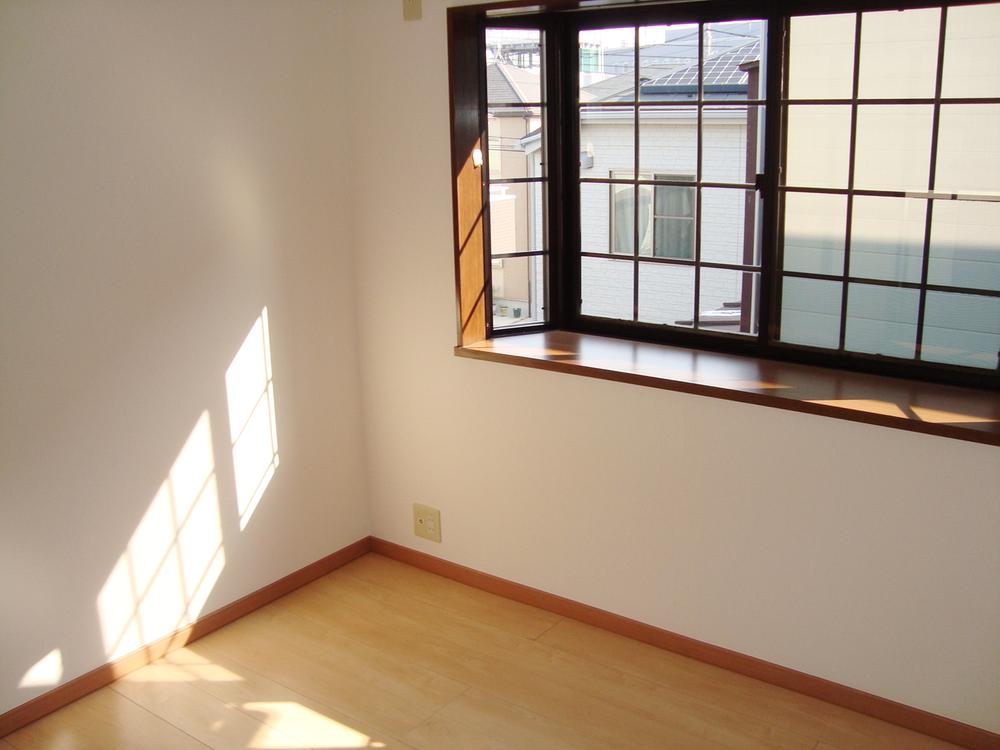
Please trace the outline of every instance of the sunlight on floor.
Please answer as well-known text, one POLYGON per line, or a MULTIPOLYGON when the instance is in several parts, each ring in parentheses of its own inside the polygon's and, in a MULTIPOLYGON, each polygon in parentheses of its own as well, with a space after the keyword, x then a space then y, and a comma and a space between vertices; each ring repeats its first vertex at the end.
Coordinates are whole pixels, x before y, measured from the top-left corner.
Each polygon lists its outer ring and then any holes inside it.
POLYGON ((226 386, 240 528, 246 528, 279 464, 267 307, 264 307, 226 372, 226 386))
POLYGON ((354 748, 385 747, 382 743, 372 742, 370 737, 298 703, 286 701, 267 701, 263 702, 249 702, 241 705, 244 710, 255 715, 266 724, 246 747, 258 750, 278 750, 304 748, 324 749, 329 748, 354 748), (272 729, 277 731, 281 736, 271 734, 272 729), (289 737, 293 740, 293 744, 289 744, 289 737))
POLYGON ((18 685, 19 688, 42 687, 54 686, 60 683, 63 675, 63 664, 62 653, 60 649, 54 649, 27 670, 18 685))
POLYGON ((200 613, 225 564, 209 415, 206 410, 201 415, 99 594, 97 604, 106 656, 110 659, 119 658, 194 621, 200 613))
POLYGON ((181 649, 171 653, 166 657, 144 667, 128 675, 129 680, 135 682, 241 682, 245 679, 232 671, 199 656, 187 649, 181 649))

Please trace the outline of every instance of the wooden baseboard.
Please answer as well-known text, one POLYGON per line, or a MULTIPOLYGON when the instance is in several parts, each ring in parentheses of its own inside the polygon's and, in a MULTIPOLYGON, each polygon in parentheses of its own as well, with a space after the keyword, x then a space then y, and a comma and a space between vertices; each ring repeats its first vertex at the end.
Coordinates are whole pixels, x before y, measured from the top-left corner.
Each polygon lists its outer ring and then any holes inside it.
POLYGON ((995 733, 824 679, 662 629, 575 601, 488 574, 374 537, 371 542, 373 552, 471 586, 710 664, 846 708, 934 737, 975 750, 1000 750, 1000 735, 995 733))
POLYGON ((194 623, 168 636, 112 662, 101 666, 1 715, 0 720, 0 738, 96 690, 174 650, 194 641, 295 590, 371 551, 372 538, 366 537, 200 618, 194 623))

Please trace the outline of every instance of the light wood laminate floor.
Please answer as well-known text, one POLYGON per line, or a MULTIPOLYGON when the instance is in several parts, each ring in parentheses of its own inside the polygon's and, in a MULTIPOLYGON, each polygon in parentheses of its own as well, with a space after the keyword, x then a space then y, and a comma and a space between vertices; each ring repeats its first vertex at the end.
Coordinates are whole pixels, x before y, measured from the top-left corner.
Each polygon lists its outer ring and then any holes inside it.
POLYGON ((954 746, 855 713, 470 588, 371 553, 357 561, 1 740, 0 750, 57 750, 135 748, 142 750, 259 750, 391 748, 486 750, 770 748, 844 750, 851 748, 942 748, 954 746))

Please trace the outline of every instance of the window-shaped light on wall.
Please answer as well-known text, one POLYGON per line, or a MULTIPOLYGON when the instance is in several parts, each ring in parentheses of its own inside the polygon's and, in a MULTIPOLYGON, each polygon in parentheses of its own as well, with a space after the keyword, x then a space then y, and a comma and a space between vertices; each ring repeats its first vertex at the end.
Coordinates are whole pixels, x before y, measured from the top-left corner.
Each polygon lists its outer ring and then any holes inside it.
POLYGON ((240 528, 245 529, 262 498, 279 464, 268 320, 268 309, 264 307, 225 373, 232 450, 240 528))
POLYGON ((119 658, 194 621, 200 615, 225 563, 209 414, 206 410, 201 415, 98 595, 97 602, 106 656, 110 659, 119 658))

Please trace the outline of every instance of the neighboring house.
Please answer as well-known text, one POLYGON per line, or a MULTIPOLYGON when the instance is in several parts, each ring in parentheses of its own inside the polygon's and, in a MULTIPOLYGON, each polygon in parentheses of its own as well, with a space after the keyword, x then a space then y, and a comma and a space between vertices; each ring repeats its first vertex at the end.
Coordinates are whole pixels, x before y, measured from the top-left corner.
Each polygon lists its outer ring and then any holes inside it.
MULTIPOLYGON (((584 257, 581 272, 583 314, 632 319, 633 267, 631 261, 613 256, 632 256, 635 210, 632 185, 583 184, 581 188, 581 249, 585 252, 609 254, 609 259, 584 257)), ((754 40, 705 60, 704 97, 728 106, 703 111, 703 181, 747 183, 747 107, 738 104, 746 95, 751 66, 759 59, 760 43, 754 40)), ((672 105, 642 110, 639 126, 639 178, 693 182, 697 171, 697 108, 672 105)), ((638 223, 639 256, 694 258, 696 189, 679 186, 646 186, 639 189, 638 223)), ((634 174, 634 113, 632 107, 585 106, 581 111, 581 178, 632 178, 634 174)), ((701 259, 732 263, 743 262, 747 193, 741 189, 703 188, 701 259)), ((693 318, 694 268, 661 264, 641 264, 639 275, 639 320, 682 325, 693 318)), ((739 324, 739 308, 724 307, 740 300, 744 275, 734 270, 702 270, 700 311, 713 311, 713 321, 729 320, 726 329, 739 324)), ((640 74, 641 101, 697 101, 697 61, 654 78, 640 74)), ((590 98, 589 103, 633 100, 634 84, 615 91, 607 82, 598 85, 611 92, 602 99, 590 98)))
MULTIPOLYGON (((908 198, 855 196, 851 224, 851 276, 883 282, 918 282, 925 271, 930 284, 1000 290, 1000 256, 994 240, 1000 235, 1000 196, 990 190, 1000 158, 994 135, 1000 131, 1000 105, 943 105, 936 189, 962 195, 964 200, 935 200, 928 268, 923 270, 932 105, 858 106, 855 188, 908 191, 908 198)), ((693 258, 697 190, 680 185, 640 187, 636 208, 632 186, 605 182, 581 184, 581 251, 602 256, 581 258, 582 313, 593 316, 631 319, 635 270, 631 258, 636 216, 640 256, 693 258)), ((759 79, 760 41, 746 39, 761 29, 743 28, 705 47, 702 182, 753 183, 756 170, 752 157, 765 124, 754 107, 739 104, 759 79)), ((671 101, 672 106, 642 108, 638 173, 641 179, 693 181, 697 170, 697 107, 676 104, 698 98, 698 63, 681 64, 659 44, 640 48, 640 99, 644 102, 671 101)), ((580 177, 600 180, 634 177, 634 109, 612 104, 633 100, 635 49, 605 50, 588 48, 580 95, 580 177)), ((849 160, 850 106, 790 106, 786 133, 786 184, 809 187, 845 187, 849 160)), ((847 221, 846 198, 836 194, 789 192, 784 206, 783 270, 838 275, 843 271, 847 221)), ((995 362, 964 353, 1000 349, 1000 299, 930 292, 923 350, 946 362, 993 367, 995 362)), ((853 283, 850 290, 847 346, 851 350, 912 357, 919 290, 853 283)), ((705 186, 701 191, 701 260, 728 263, 756 261, 757 205, 753 191, 705 186)), ((787 277, 783 283, 781 336, 784 341, 826 347, 837 345, 842 288, 841 282, 787 277)), ((640 321, 689 326, 693 317, 695 273, 692 267, 660 263, 639 263, 638 317, 640 321)), ((494 185, 491 190, 493 252, 542 248, 542 191, 522 185, 494 185)), ((491 166, 499 163, 500 178, 541 175, 540 112, 515 109, 490 115, 491 166)), ((701 268, 698 308, 702 326, 748 332, 756 276, 735 270, 701 268)), ((542 262, 524 258, 494 260, 494 309, 498 326, 543 318, 544 278, 542 262)), ((831 84, 833 74, 827 40, 809 37, 803 27, 792 50, 796 79, 818 89, 831 84)), ((906 61, 888 81, 897 96, 918 96, 925 77, 923 38, 917 29, 908 49, 895 49, 893 61, 906 61)), ((489 67, 493 87, 525 103, 537 89, 537 74, 501 62, 489 67)), ((976 81, 988 77, 1000 86, 1000 71, 979 70, 976 81)))
MULTIPOLYGON (((487 66, 487 86, 491 105, 527 105, 491 107, 487 117, 490 181, 538 176, 542 173, 540 159, 533 155, 533 149, 525 149, 525 140, 541 132, 541 108, 528 106, 541 98, 537 68, 533 70, 498 61, 487 66)), ((493 255, 543 249, 542 191, 539 184, 509 183, 490 185, 491 245, 493 255)), ((501 325, 543 319, 545 265, 539 258, 496 258, 492 262, 492 292, 495 317, 501 325)))

